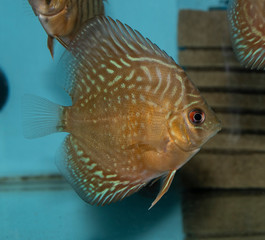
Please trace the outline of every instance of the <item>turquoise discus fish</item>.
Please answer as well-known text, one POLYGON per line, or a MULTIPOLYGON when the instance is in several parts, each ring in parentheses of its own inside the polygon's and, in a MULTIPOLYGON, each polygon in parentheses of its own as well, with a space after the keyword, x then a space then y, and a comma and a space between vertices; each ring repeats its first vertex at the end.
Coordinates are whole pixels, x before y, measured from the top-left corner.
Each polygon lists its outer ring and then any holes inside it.
POLYGON ((231 36, 234 50, 238 59, 242 65, 248 68, 260 70, 265 70, 265 0, 230 0, 228 7, 228 16, 230 27, 231 36))
POLYGON ((177 170, 199 151, 202 145, 220 130, 220 122, 181 67, 176 64, 169 56, 149 40, 144 38, 141 34, 118 21, 114 22, 111 18, 97 17, 87 23, 80 33, 70 44, 62 59, 62 65, 67 69, 67 76, 65 80, 65 89, 72 99, 72 106, 61 106, 44 99, 31 97, 26 97, 25 108, 25 136, 29 138, 39 137, 55 132, 66 132, 70 133, 65 139, 60 156, 56 159, 60 170, 83 200, 91 204, 104 205, 124 198, 139 190, 153 179, 164 178, 161 190, 152 206, 166 193, 177 170))

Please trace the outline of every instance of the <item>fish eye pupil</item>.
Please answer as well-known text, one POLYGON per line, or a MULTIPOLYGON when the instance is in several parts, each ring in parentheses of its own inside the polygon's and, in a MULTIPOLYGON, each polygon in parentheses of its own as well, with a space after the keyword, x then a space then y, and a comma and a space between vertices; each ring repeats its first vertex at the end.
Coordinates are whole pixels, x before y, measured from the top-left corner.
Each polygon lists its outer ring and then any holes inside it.
POLYGON ((196 109, 192 110, 189 114, 189 119, 192 124, 196 125, 201 124, 203 123, 205 119, 205 115, 204 112, 198 109, 196 109))
POLYGON ((200 113, 196 113, 194 116, 194 120, 200 122, 202 118, 202 115, 200 113))

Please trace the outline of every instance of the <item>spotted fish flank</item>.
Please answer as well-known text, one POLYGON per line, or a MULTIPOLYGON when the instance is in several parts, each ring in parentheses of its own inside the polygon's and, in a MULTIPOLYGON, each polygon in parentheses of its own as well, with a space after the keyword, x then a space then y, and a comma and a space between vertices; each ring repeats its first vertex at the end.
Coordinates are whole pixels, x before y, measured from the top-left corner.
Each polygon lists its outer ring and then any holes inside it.
POLYGON ((104 14, 104 9, 103 0, 49 0, 51 1, 43 0, 28 0, 35 14, 39 19, 44 29, 48 35, 48 39, 47 44, 53 58, 54 46, 54 38, 56 39, 66 48, 71 40, 72 40, 80 28, 87 20, 92 18, 95 16, 104 14))
MULTIPOLYGON (((120 179, 116 173, 111 170, 107 168, 102 168, 99 157, 105 159, 111 160, 112 156, 109 154, 104 153, 100 153, 96 154, 92 152, 86 151, 79 146, 83 145, 77 141, 79 140, 70 135, 66 139, 64 145, 64 155, 60 156, 63 157, 62 162, 59 162, 59 168, 65 173, 68 180, 77 188, 79 193, 81 197, 91 204, 97 203, 102 205, 107 204, 118 199, 122 199, 131 192, 138 190, 146 184, 136 180, 131 182, 125 179, 120 179), (74 161, 75 157, 79 159, 79 161, 74 161), (69 173, 69 168, 71 170, 69 173)), ((95 145, 92 146, 96 147, 95 145)))
POLYGON ((237 57, 241 64, 248 68, 265 70, 265 0, 230 0, 229 5, 228 11, 228 15, 230 27, 231 36, 233 44, 234 49, 237 57))
POLYGON ((63 174, 82 198, 88 203, 104 205, 125 198, 138 190, 154 179, 165 177, 160 191, 152 206, 167 192, 177 169, 187 162, 200 148, 206 141, 220 130, 220 122, 201 96, 198 90, 188 78, 184 71, 165 53, 138 32, 123 24, 110 18, 97 17, 83 27, 81 33, 69 44, 69 50, 64 54, 61 63, 66 70, 64 89, 72 97, 72 106, 51 105, 50 101, 33 99, 27 108, 26 121, 29 128, 27 137, 38 137, 57 131, 62 131, 70 133, 64 142, 61 153, 57 159, 57 163, 63 174))

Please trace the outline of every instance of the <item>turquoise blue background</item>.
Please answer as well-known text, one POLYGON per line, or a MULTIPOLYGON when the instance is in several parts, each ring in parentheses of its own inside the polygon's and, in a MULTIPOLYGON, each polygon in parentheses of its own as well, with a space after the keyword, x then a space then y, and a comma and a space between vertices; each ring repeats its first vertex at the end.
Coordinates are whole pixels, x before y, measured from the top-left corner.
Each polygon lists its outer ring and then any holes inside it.
MULTIPOLYGON (((176 179, 168 194, 150 211, 147 210, 156 193, 152 191, 145 191, 135 195, 121 202, 105 207, 90 206, 84 203, 64 181, 59 180, 56 184, 51 180, 37 182, 17 180, 17 176, 47 176, 53 174, 59 174, 53 160, 56 150, 66 134, 56 134, 34 140, 25 140, 22 134, 21 113, 21 98, 26 92, 45 97, 62 105, 70 101, 54 83, 54 74, 57 62, 63 50, 57 43, 55 51, 55 60, 52 60, 46 45, 47 36, 26 0, 15 0, 5 1, 1 0, 0 5, 0 67, 8 78, 10 93, 8 101, 4 109, 0 113, 0 239, 73 239, 86 240, 137 239, 142 240, 153 239, 172 239, 179 240, 183 239, 179 186, 176 179)), ((170 55, 177 61, 177 27, 178 9, 183 8, 202 9, 206 10, 208 6, 217 6, 219 0, 107 0, 106 5, 106 14, 125 23, 138 30, 170 55)))

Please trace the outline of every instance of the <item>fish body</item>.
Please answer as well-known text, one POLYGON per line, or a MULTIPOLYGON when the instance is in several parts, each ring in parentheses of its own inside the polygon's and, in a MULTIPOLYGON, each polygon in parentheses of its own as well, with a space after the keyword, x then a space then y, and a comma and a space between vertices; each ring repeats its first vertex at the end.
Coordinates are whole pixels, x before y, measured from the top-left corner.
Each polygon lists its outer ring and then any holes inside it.
POLYGON ((234 50, 238 59, 242 65, 248 68, 260 70, 265 70, 265 0, 230 0, 228 7, 228 16, 230 27, 231 36, 234 50))
POLYGON ((58 40, 66 49, 70 42, 83 24, 89 19, 93 18, 95 16, 104 14, 104 9, 103 0, 52 0, 48 1, 44 0, 28 0, 35 14, 39 19, 44 29, 48 35, 48 39, 47 44, 51 54, 53 57, 54 47, 54 38, 58 40))
POLYGON ((70 133, 66 138, 57 164, 64 175, 83 199, 88 203, 104 205, 124 198, 137 191, 153 179, 164 178, 161 190, 152 206, 159 200, 168 189, 177 170, 199 151, 202 145, 220 130, 220 122, 181 67, 176 64, 174 60, 138 32, 133 30, 128 26, 104 17, 97 17, 87 24, 70 44, 69 49, 64 55, 61 63, 66 69, 65 89, 72 99, 72 106, 58 106, 46 100, 29 101, 36 107, 31 107, 26 122, 31 130, 27 131, 30 138, 41 136, 54 132, 61 131, 70 133))

